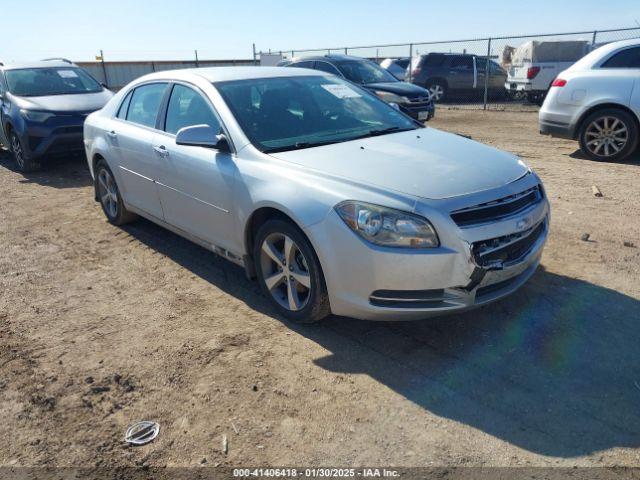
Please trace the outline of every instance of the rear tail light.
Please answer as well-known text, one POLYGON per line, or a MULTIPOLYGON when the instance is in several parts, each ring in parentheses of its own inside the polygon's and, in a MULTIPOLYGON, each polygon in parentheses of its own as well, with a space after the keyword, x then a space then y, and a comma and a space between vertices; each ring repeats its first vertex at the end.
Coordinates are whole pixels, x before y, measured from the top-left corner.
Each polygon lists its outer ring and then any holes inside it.
POLYGON ((567 81, 565 79, 557 78, 552 82, 551 86, 554 87, 562 87, 566 85, 567 83, 567 81))
POLYGON ((421 72, 421 67, 415 67, 411 72, 413 77, 414 77, 418 76, 421 72))
POLYGON ((537 76, 540 71, 540 67, 529 67, 527 70, 527 79, 532 80, 530 79, 534 79, 537 76))

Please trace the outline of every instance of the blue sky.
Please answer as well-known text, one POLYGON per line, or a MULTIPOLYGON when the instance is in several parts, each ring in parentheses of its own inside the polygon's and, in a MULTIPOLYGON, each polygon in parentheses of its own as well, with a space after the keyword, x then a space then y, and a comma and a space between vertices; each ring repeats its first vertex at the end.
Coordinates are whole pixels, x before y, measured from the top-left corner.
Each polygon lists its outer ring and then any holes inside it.
POLYGON ((544 33, 640 26, 640 0, 584 0, 482 1, 460 0, 442 1, 420 0, 370 1, 360 0, 288 0, 267 2, 254 0, 183 0, 179 2, 159 0, 111 0, 104 2, 69 0, 28 0, 12 3, 10 10, 4 9, 0 44, 0 61, 34 60, 47 56, 63 56, 78 60, 90 60, 103 48, 106 60, 158 59, 191 59, 196 48, 201 58, 250 58, 254 41, 259 49, 290 49, 411 42, 517 34, 544 33))

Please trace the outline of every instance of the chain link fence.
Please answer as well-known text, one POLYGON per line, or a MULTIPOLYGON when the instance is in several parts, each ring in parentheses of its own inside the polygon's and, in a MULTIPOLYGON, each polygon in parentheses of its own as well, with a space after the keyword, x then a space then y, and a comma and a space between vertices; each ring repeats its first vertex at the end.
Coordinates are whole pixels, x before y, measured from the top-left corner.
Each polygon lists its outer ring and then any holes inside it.
POLYGON ((379 63, 386 59, 412 59, 403 79, 430 90, 440 107, 455 109, 537 110, 556 75, 593 49, 610 42, 640 37, 640 27, 564 33, 512 36, 503 36, 474 39, 347 47, 258 51, 253 50, 255 64, 266 64, 318 55, 348 55, 370 59, 379 63))

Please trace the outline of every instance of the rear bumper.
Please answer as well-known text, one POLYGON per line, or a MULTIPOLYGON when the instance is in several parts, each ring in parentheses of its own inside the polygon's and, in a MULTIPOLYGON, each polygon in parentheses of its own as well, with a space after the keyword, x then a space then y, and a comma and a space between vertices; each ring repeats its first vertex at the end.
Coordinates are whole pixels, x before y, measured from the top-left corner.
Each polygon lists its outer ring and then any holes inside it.
POLYGON ((546 121, 547 122, 541 121, 539 123, 539 130, 541 134, 559 138, 570 139, 574 139, 573 129, 570 125, 566 124, 557 123, 546 121))

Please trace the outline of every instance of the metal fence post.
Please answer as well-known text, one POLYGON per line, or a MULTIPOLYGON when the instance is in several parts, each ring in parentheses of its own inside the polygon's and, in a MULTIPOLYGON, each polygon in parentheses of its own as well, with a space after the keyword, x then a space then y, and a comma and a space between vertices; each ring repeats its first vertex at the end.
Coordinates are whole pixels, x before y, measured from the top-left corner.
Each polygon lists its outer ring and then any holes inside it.
POLYGON ((293 49, 291 52, 291 59, 292 61, 295 55, 295 51, 293 49))
POLYGON ((195 67, 198 68, 199 68, 199 64, 198 53, 197 48, 195 51, 194 49, 195 57, 195 67))
POLYGON ((487 110, 488 95, 488 91, 490 71, 490 66, 489 64, 491 52, 491 38, 488 38, 487 54, 486 58, 485 67, 485 75, 483 105, 483 110, 487 110))
POLYGON ((344 51, 345 55, 348 55, 348 48, 346 47, 345 46, 344 51))
POLYGON ((253 65, 255 66, 257 64, 256 51, 255 43, 252 44, 253 48, 253 65))
POLYGON ((413 44, 409 44, 409 58, 408 75, 408 79, 409 83, 412 83, 412 74, 413 48, 413 44))
POLYGON ((100 50, 100 56, 103 73, 104 77, 104 82, 107 89, 109 86, 106 67, 105 63, 104 58, 103 50, 100 50))
POLYGON ((595 46, 596 42, 597 34, 599 32, 595 31, 593 32, 592 43, 592 47, 595 46))

